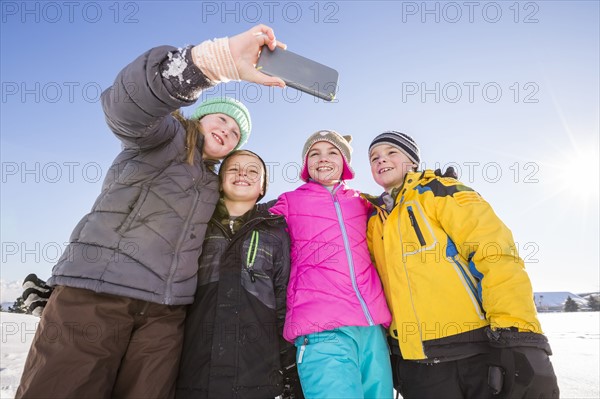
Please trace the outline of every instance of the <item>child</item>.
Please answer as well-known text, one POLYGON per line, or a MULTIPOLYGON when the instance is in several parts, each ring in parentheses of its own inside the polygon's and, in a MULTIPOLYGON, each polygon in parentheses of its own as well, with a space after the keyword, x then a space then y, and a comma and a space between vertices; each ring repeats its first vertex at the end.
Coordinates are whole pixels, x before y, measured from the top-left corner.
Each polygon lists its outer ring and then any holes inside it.
POLYGON ((306 183, 294 191, 281 195, 270 212, 285 215, 290 236, 292 264, 287 296, 287 312, 284 333, 285 339, 296 344, 298 372, 304 394, 308 398, 391 398, 393 393, 388 347, 382 325, 387 326, 391 320, 379 279, 370 259, 365 234, 369 204, 359 196, 358 192, 347 187, 344 182, 355 176, 350 166, 351 148, 349 144, 350 136, 342 137, 336 131, 324 130, 311 135, 304 146, 301 177, 306 183))
POLYGON ((234 37, 207 41, 197 46, 181 49, 165 46, 152 49, 127 66, 117 77, 113 86, 102 94, 102 104, 109 127, 122 142, 123 148, 108 172, 101 192, 90 213, 75 227, 70 244, 54 269, 49 284, 56 287, 45 309, 26 362, 17 397, 172 397, 183 338, 185 305, 192 303, 196 285, 197 263, 207 226, 218 199, 218 179, 211 167, 234 149, 244 144, 250 133, 251 123, 248 111, 241 103, 227 98, 210 100, 200 105, 190 120, 171 114, 181 106, 191 105, 204 89, 221 81, 240 79, 270 85, 283 85, 282 81, 257 72, 254 67, 260 50, 265 43, 272 51, 277 44, 272 29, 260 25, 234 37))
POLYGON ((522 261, 514 251, 515 244, 510 231, 495 214, 489 204, 477 193, 453 178, 440 176, 439 171, 416 172, 420 161, 419 149, 411 136, 395 131, 388 131, 376 137, 368 148, 373 179, 386 190, 380 198, 372 198, 376 210, 369 219, 367 238, 394 318, 389 329, 395 385, 404 398, 438 398, 559 397, 556 379, 548 356, 551 352, 536 315, 531 284, 522 261))
POLYGON ((176 398, 273 398, 283 393, 283 379, 294 380, 295 347, 282 339, 286 308, 286 291, 289 275, 289 242, 284 219, 280 216, 271 215, 265 207, 259 208, 255 203, 265 195, 267 180, 265 164, 254 152, 238 149, 225 158, 219 171, 221 197, 208 227, 202 255, 199 260, 198 286, 194 302, 188 310, 185 325, 185 336, 177 384, 176 398))

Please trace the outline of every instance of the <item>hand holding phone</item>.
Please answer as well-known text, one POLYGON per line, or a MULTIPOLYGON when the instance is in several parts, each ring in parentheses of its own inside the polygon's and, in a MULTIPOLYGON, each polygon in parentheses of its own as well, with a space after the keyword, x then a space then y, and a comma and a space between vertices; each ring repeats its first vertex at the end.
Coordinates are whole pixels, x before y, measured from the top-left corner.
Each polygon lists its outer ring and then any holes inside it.
POLYGON ((280 78, 267 76, 258 72, 255 68, 260 52, 267 48, 273 49, 277 47, 285 48, 285 44, 275 40, 275 35, 273 29, 265 25, 260 24, 244 32, 229 38, 229 49, 233 58, 237 70, 241 79, 250 82, 258 83, 269 86, 277 86, 284 87, 284 83, 280 78))
POLYGON ((287 50, 276 48, 272 51, 265 46, 263 46, 256 69, 267 75, 280 78, 289 86, 327 101, 331 101, 335 99, 339 74, 336 70, 287 50))

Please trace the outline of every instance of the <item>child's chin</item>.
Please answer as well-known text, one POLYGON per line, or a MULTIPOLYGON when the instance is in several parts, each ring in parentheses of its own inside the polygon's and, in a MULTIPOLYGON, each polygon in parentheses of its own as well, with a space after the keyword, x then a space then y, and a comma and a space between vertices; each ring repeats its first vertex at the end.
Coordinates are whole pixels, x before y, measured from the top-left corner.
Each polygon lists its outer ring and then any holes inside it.
POLYGON ((214 149, 216 150, 212 151, 212 157, 211 155, 210 159, 216 159, 221 160, 225 158, 229 153, 220 149, 214 149))

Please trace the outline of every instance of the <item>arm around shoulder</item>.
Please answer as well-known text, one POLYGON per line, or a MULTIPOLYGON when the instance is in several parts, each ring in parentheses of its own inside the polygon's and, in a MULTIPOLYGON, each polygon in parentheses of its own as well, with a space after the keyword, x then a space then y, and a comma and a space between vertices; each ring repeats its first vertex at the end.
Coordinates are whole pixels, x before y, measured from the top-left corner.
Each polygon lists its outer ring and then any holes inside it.
POLYGON ((287 217, 288 213, 288 203, 286 194, 281 194, 278 198, 274 205, 269 209, 269 212, 273 214, 284 215, 282 216, 287 217))

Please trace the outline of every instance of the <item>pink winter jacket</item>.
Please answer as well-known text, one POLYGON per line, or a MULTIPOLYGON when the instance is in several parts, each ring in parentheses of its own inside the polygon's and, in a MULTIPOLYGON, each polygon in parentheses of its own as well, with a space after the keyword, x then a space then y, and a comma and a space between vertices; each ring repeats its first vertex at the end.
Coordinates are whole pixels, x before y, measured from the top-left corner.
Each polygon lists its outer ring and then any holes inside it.
POLYGON ((367 218, 371 206, 360 196, 358 191, 350 189, 344 184, 337 185, 332 192, 319 183, 309 182, 295 190, 281 195, 270 212, 283 215, 287 220, 291 243, 291 270, 287 293, 287 309, 284 336, 290 343, 299 336, 346 326, 366 326, 382 324, 387 327, 392 320, 377 272, 371 262, 366 239, 367 218))

